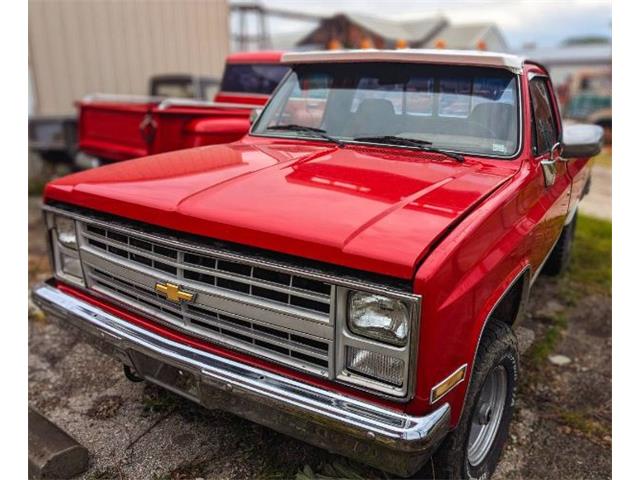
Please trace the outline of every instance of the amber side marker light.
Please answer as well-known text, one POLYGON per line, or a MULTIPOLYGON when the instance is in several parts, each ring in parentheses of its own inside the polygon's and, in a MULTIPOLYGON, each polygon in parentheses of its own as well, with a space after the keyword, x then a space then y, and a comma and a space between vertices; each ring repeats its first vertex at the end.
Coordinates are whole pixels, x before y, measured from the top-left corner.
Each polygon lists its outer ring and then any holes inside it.
POLYGON ((441 382, 432 388, 430 396, 430 400, 431 404, 436 402, 449 392, 456 386, 462 382, 465 378, 467 368, 467 364, 464 364, 455 371, 449 376, 441 382))

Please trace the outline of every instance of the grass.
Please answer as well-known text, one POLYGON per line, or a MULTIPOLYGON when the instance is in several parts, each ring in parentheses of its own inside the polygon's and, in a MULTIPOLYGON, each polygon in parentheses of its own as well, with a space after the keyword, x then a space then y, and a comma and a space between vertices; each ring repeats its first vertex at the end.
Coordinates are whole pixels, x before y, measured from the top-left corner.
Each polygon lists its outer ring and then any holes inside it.
POLYGON ((566 318, 563 314, 559 314, 553 317, 551 326, 539 340, 535 341, 527 353, 528 361, 535 367, 542 366, 547 359, 553 352, 561 339, 564 331, 566 330, 567 324, 566 318))
MULTIPOLYGON (((611 222, 582 215, 578 218, 571 262, 567 272, 557 279, 559 296, 568 309, 575 307, 583 296, 596 294, 608 296, 611 294, 612 276, 611 260, 612 242, 612 226, 611 222)), ((527 359, 532 369, 539 369, 546 365, 547 358, 555 351, 567 327, 567 318, 570 310, 565 310, 550 316, 551 324, 540 337, 536 340, 527 353, 527 359)))
POLYGON ((560 410, 555 412, 554 416, 559 423, 570 429, 569 432, 573 431, 578 432, 592 442, 610 447, 611 443, 611 424, 604 423, 596 419, 586 411, 582 410, 560 410))
POLYGON ((603 148, 600 154, 594 158, 594 164, 600 166, 605 167, 611 169, 612 167, 612 153, 611 148, 603 148))
POLYGON ((588 413, 580 411, 565 411, 567 410, 558 412, 558 417, 561 422, 575 430, 582 432, 586 435, 599 437, 610 434, 610 430, 605 426, 599 422, 591 418, 588 413))
POLYGON ((44 190, 45 184, 46 186, 47 181, 43 179, 38 178, 29 180, 28 185, 28 196, 41 196, 44 190))
POLYGON ((573 256, 567 273, 562 279, 579 285, 584 288, 583 294, 611 294, 612 278, 611 256, 612 248, 612 222, 581 215, 578 219, 575 241, 573 248, 573 256))

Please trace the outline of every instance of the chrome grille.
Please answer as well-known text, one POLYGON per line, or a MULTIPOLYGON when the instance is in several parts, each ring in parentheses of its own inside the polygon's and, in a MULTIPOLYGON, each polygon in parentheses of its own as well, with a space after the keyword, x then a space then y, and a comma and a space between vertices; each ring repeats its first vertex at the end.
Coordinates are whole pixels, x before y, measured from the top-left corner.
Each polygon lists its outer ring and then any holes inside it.
POLYGON ((89 287, 103 294, 133 306, 161 321, 205 339, 323 376, 332 376, 334 328, 332 322, 332 300, 335 288, 327 283, 289 272, 285 268, 267 267, 250 259, 229 258, 204 249, 177 246, 159 236, 146 234, 138 235, 126 229, 99 224, 81 223, 79 227, 82 264, 89 287), (193 302, 176 304, 155 291, 155 283, 173 281, 183 289, 195 294, 193 302))

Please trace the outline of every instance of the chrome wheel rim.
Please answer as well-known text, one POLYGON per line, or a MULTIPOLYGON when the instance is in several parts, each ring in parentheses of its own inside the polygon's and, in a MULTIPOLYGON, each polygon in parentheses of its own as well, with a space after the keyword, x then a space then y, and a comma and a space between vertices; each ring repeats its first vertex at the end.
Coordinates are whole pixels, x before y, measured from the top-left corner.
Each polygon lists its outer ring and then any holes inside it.
POLYGON ((501 422, 506 402, 508 381, 505 366, 499 365, 493 369, 485 381, 473 413, 467 450, 468 461, 474 467, 482 463, 486 457, 492 446, 501 422))

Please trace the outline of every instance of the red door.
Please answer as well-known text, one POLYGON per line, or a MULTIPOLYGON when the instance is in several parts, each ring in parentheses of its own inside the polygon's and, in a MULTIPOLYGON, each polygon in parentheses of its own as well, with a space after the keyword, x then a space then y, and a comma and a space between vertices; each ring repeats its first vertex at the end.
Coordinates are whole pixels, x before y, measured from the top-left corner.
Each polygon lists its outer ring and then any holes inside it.
MULTIPOLYGON (((558 239, 563 228, 567 217, 571 195, 572 181, 566 163, 560 156, 561 125, 548 77, 540 74, 530 74, 529 83, 529 90, 531 101, 531 111, 532 139, 535 161, 538 167, 536 170, 542 178, 543 186, 541 204, 545 211, 539 230, 539 240, 544 244, 544 248, 535 249, 542 252, 541 262, 548 255, 558 239)), ((533 267, 541 267, 542 263, 533 267)))

